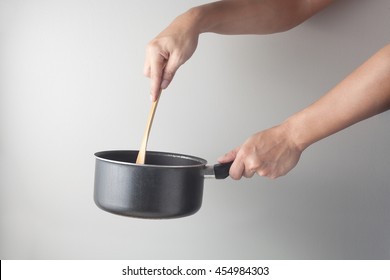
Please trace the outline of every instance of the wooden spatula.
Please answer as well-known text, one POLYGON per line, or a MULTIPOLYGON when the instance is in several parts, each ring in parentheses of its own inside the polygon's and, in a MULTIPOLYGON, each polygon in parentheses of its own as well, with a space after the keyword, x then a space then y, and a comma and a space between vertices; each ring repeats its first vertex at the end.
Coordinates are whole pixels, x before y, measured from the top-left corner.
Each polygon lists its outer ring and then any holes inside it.
POLYGON ((159 96, 156 101, 153 102, 151 107, 149 115, 148 120, 144 134, 140 149, 136 160, 136 164, 143 164, 145 163, 146 149, 150 132, 155 113, 158 103, 160 96, 159 96))

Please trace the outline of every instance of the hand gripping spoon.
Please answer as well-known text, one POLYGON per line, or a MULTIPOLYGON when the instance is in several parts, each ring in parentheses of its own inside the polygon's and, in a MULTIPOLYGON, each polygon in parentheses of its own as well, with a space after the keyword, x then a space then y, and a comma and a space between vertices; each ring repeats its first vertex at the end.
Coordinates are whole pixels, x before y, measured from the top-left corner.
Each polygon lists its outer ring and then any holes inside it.
POLYGON ((155 113, 158 103, 160 96, 160 94, 157 99, 153 102, 151 107, 147 123, 143 138, 139 152, 136 160, 136 164, 143 164, 145 163, 146 149, 150 132, 155 113))

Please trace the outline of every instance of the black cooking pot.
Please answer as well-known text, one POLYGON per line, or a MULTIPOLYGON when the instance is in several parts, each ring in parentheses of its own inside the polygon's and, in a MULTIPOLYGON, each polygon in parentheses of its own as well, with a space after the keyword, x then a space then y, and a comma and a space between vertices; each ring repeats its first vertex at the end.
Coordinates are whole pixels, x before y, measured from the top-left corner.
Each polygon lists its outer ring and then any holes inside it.
POLYGON ((138 151, 119 151, 104 151, 95 153, 96 158, 94 192, 94 199, 97 206, 106 211, 116 214, 133 217, 155 219, 184 217, 195 213, 200 209, 202 202, 204 177, 212 177, 220 180, 228 177, 231 163, 208 166, 206 160, 196 157, 181 154, 147 151, 145 164, 135 164, 138 151))

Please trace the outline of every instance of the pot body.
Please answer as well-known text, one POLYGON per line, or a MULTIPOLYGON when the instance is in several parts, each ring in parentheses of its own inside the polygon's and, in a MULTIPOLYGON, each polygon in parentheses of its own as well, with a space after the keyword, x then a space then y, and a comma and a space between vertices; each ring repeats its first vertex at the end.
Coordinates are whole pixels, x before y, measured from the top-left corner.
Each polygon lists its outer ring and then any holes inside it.
POLYGON ((191 215, 198 211, 202 203, 204 178, 203 172, 207 162, 203 159, 185 155, 159 152, 147 152, 145 165, 134 164, 139 151, 103 151, 95 154, 96 158, 94 190, 94 201, 99 208, 112 213, 127 216, 152 219, 175 218, 191 215))

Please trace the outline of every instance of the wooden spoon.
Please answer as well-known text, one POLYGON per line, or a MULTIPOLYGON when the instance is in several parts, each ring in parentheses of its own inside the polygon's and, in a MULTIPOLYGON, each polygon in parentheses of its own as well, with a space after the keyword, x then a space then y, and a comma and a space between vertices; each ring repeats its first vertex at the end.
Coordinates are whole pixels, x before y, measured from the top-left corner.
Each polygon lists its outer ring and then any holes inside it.
POLYGON ((136 160, 136 164, 143 164, 145 163, 146 149, 150 132, 155 113, 158 103, 160 96, 152 103, 152 104, 148 119, 148 120, 144 134, 140 149, 136 160))

